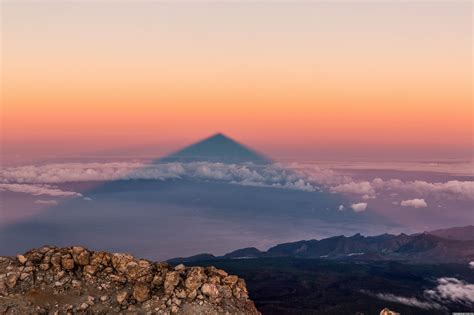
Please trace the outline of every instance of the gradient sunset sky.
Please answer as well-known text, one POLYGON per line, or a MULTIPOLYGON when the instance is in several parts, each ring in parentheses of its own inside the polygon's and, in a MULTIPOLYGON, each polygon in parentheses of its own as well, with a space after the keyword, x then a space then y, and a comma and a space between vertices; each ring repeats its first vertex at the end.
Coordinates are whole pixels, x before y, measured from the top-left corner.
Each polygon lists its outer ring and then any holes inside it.
POLYGON ((165 151, 220 131, 272 156, 308 158, 334 158, 369 157, 389 159, 436 158, 470 158, 473 149, 472 72, 472 1, 272 2, 197 2, 67 1, 29 2, 3 1, 2 6, 2 69, 2 155, 67 155, 141 146, 155 146, 165 151))

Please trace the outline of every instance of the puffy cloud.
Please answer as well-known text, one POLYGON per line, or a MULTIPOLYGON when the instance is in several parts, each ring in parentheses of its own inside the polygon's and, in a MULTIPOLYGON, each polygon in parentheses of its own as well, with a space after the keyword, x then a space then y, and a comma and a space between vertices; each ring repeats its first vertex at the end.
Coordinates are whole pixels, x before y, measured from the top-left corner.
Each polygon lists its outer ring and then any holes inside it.
POLYGON ((398 303, 409 306, 411 306, 423 309, 440 309, 444 308, 439 304, 431 301, 424 301, 417 299, 419 298, 412 297, 408 297, 398 296, 393 294, 383 293, 378 293, 374 296, 382 300, 398 303))
POLYGON ((351 205, 351 209, 352 208, 354 212, 361 212, 365 211, 367 207, 367 203, 361 202, 363 203, 356 203, 351 205))
POLYGON ((447 309, 443 306, 453 302, 459 303, 470 307, 474 306, 474 285, 465 282, 456 278, 449 278, 445 277, 437 279, 437 286, 433 289, 424 291, 423 293, 425 301, 419 299, 414 297, 405 297, 387 293, 378 293, 374 294, 369 291, 362 290, 363 293, 371 295, 383 300, 399 303, 424 309, 447 309))
POLYGON ((59 203, 55 200, 37 200, 33 203, 40 205, 56 205, 59 203))
POLYGON ((4 184, 0 183, 0 191, 6 191, 29 194, 37 196, 41 195, 58 196, 63 196, 80 197, 83 196, 79 193, 70 191, 66 191, 46 185, 19 184, 4 184))
POLYGON ((345 209, 344 205, 339 205, 338 210, 341 211, 345 209))
POLYGON ((423 196, 428 196, 444 198, 453 198, 469 200, 474 200, 474 181, 460 181, 454 180, 441 183, 431 183, 419 180, 411 181, 404 181, 397 179, 384 180, 380 178, 374 178, 371 182, 367 181, 353 181, 329 187, 331 191, 334 192, 363 195, 361 196, 365 199, 373 199, 378 191, 390 191, 389 195, 393 197, 399 195, 399 193, 393 191, 413 193, 423 196))
POLYGON ((455 197, 470 200, 474 200, 474 181, 462 181, 454 180, 441 183, 431 183, 419 180, 405 182, 398 179, 383 180, 378 177, 371 182, 375 189, 395 190, 409 192, 427 196, 434 195, 445 197, 455 197))
POLYGON ((353 182, 339 185, 332 187, 331 186, 331 191, 336 192, 344 193, 359 194, 369 196, 375 195, 375 191, 370 182, 366 181, 361 181, 363 182, 353 182))
POLYGON ((396 162, 392 161, 388 162, 366 162, 356 161, 334 162, 326 163, 326 167, 348 170, 388 170, 397 171, 420 172, 432 172, 455 175, 463 175, 472 176, 472 171, 474 168, 474 161, 471 160, 467 161, 457 160, 459 161, 451 161, 432 163, 434 162, 396 162))
POLYGON ((440 301, 448 300, 468 305, 474 305, 474 284, 469 284, 463 281, 456 278, 439 278, 437 287, 432 290, 426 290, 425 293, 430 298, 440 301))
POLYGON ((474 261, 472 261, 469 263, 469 267, 472 269, 474 269, 474 261))
POLYGON ((427 207, 427 204, 424 199, 412 199, 410 200, 402 200, 400 204, 400 205, 405 207, 422 208, 427 207))

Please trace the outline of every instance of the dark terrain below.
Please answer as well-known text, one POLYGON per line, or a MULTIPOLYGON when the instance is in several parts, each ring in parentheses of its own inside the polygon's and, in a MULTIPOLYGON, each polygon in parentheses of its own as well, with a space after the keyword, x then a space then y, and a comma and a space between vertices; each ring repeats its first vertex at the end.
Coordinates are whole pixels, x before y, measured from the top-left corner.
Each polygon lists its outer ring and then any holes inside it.
POLYGON ((385 307, 403 314, 449 314, 453 312, 472 312, 474 305, 459 304, 451 301, 440 304, 443 308, 421 308, 383 300, 375 296, 379 292, 409 298, 413 297, 428 304, 432 302, 424 296, 424 291, 436 288, 438 278, 449 277, 459 278, 469 283, 474 283, 474 272, 465 264, 410 264, 401 262, 373 261, 341 261, 284 257, 277 258, 235 259, 194 261, 193 265, 208 266, 213 265, 245 279, 251 296, 261 314, 378 314, 385 307))

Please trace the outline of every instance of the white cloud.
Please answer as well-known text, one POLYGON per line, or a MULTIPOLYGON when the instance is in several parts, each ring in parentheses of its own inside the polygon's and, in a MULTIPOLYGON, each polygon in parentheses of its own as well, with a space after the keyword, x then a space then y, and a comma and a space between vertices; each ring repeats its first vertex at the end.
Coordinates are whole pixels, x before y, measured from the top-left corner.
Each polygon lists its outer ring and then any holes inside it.
POLYGON ((380 178, 376 178, 371 181, 355 181, 349 176, 334 170, 322 168, 312 164, 297 163, 283 164, 279 163, 263 166, 248 164, 230 164, 203 162, 181 163, 168 163, 151 165, 133 162, 114 162, 110 163, 68 163, 0 168, 0 183, 7 184, 57 184, 71 182, 104 181, 136 179, 146 179, 161 180, 187 178, 224 181, 243 185, 262 186, 309 191, 318 191, 321 187, 335 193, 352 194, 360 195, 364 200, 373 199, 379 193, 385 192, 393 196, 404 192, 415 193, 421 197, 435 197, 474 200, 474 181, 450 181, 442 183, 431 183, 424 181, 404 181, 397 179, 384 180, 380 178))
POLYGON ((474 304, 474 284, 469 284, 461 280, 454 278, 446 278, 439 278, 437 287, 432 290, 426 290, 425 294, 431 298, 439 301, 448 300, 465 304, 472 305, 474 304))
POLYGON ((330 190, 333 192, 362 195, 363 199, 374 199, 377 192, 387 191, 391 197, 399 195, 402 192, 415 194, 428 197, 445 198, 451 198, 469 200, 474 200, 474 181, 460 181, 454 180, 445 182, 431 183, 419 180, 411 181, 404 181, 397 179, 384 180, 380 178, 374 178, 371 182, 367 181, 351 181, 336 185, 330 186, 330 190))
POLYGON ((338 210, 341 211, 345 209, 344 205, 339 205, 338 210))
POLYGON ((400 204, 400 205, 404 207, 423 208, 427 207, 427 204, 425 200, 423 199, 413 199, 409 200, 402 200, 400 204))
POLYGON ((56 205, 59 203, 55 200, 37 200, 33 203, 40 205, 56 205))
POLYGON ((58 196, 65 196, 80 197, 83 196, 79 193, 70 191, 66 191, 46 185, 42 185, 20 184, 0 184, 0 191, 6 191, 29 194, 37 196, 41 195, 58 196))
POLYGON ((469 267, 472 269, 474 269, 474 261, 472 261, 469 263, 469 267))
POLYGON ((252 186, 261 186, 308 191, 315 191, 319 190, 316 184, 303 175, 284 168, 276 164, 265 166, 237 164, 230 164, 203 162, 193 162, 191 163, 167 163, 150 165, 139 163, 76 163, 54 164, 4 168, 0 170, 0 183, 11 184, 57 184, 71 182, 104 181, 139 179, 147 179, 160 180, 190 178, 208 180, 224 181, 237 184, 252 186))
POLYGON ((470 307, 474 306, 474 285, 465 282, 456 278, 448 278, 446 277, 437 279, 438 285, 433 289, 423 291, 426 302, 414 297, 405 297, 387 293, 378 293, 374 294, 369 291, 362 290, 363 293, 371 295, 383 300, 399 303, 424 309, 445 309, 444 305, 454 302, 462 304, 470 307))
POLYGON ((414 297, 408 297, 398 296, 393 294, 383 293, 378 293, 374 296, 380 299, 391 302, 399 303, 404 305, 411 306, 423 309, 442 309, 442 306, 437 303, 429 301, 423 301, 418 299, 414 297))
POLYGON ((379 178, 372 180, 372 184, 375 189, 394 190, 416 193, 420 195, 429 196, 452 197, 469 200, 474 200, 474 181, 462 181, 454 180, 441 183, 431 183, 419 180, 405 182, 398 179, 383 180, 379 178))
POLYGON ((370 183, 366 181, 361 181, 363 182, 352 182, 331 187, 331 191, 335 192, 344 193, 359 194, 364 195, 371 196, 375 194, 375 191, 370 183))
POLYGON ((353 210, 353 211, 357 212, 361 212, 365 211, 367 207, 367 203, 361 202, 363 203, 356 203, 351 205, 351 207, 353 210))

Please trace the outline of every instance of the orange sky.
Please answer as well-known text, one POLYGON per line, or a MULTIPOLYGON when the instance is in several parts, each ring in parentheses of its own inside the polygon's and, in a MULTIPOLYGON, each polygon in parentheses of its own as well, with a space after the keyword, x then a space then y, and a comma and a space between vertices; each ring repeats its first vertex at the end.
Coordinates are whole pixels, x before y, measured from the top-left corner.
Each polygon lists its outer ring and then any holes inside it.
POLYGON ((422 155, 433 157, 468 157, 472 151, 472 5, 469 1, 415 2, 222 3, 92 2, 7 2, 2 2, 2 155, 29 154, 77 154, 143 145, 164 146, 167 150, 217 131, 222 131, 269 154, 278 156, 319 157, 322 151, 335 157, 368 156, 382 152, 407 159, 422 155))

